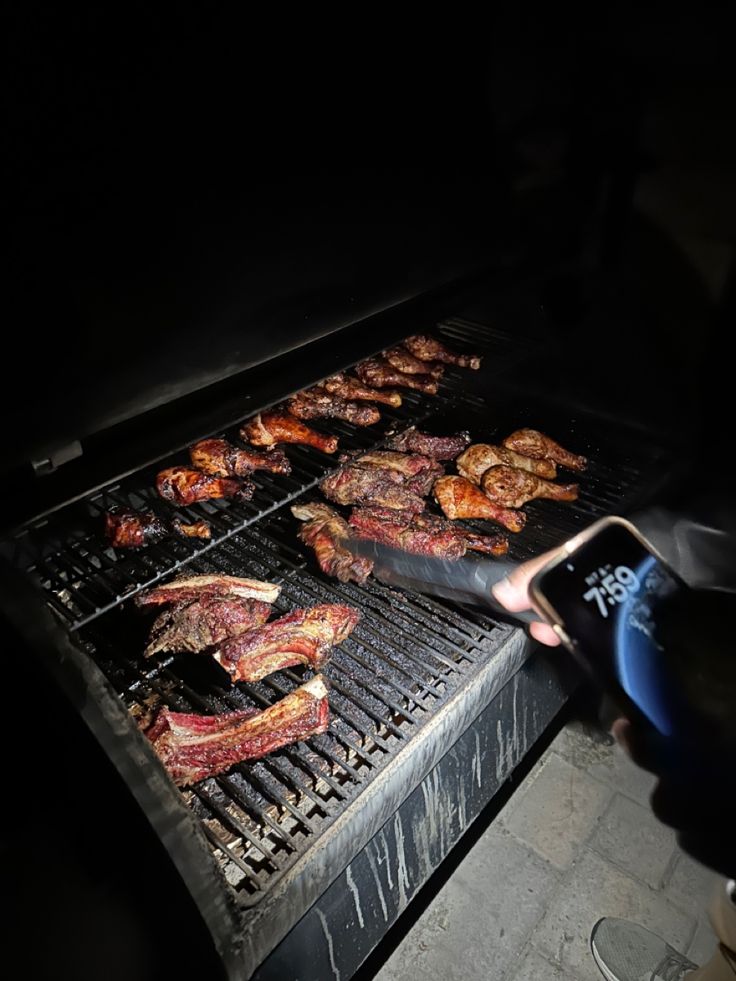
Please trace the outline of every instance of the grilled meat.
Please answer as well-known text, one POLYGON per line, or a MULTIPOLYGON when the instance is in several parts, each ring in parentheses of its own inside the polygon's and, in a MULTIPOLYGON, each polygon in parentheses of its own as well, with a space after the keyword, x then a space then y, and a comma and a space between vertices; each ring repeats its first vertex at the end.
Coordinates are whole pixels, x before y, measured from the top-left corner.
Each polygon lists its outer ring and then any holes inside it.
POLYGON ((426 394, 435 395, 437 391, 437 382, 430 374, 418 375, 408 375, 395 369, 383 359, 374 358, 363 361, 356 366, 355 370, 360 379, 368 385, 379 388, 392 387, 404 387, 414 389, 426 394))
POLYGON ((499 465, 508 465, 523 469, 542 477, 553 479, 556 475, 556 467, 553 461, 545 460, 539 460, 523 456, 505 447, 486 444, 474 444, 469 447, 457 458, 456 462, 459 473, 479 486, 483 474, 492 466, 499 465))
POLYGON ((300 444, 310 446, 330 454, 336 451, 338 444, 337 438, 320 434, 284 411, 274 410, 259 414, 244 424, 240 431, 240 436, 255 446, 272 447, 279 443, 300 444))
POLYGON ((468 549, 495 555, 505 554, 508 550, 508 540, 504 535, 498 534, 483 536, 433 515, 391 511, 383 508, 354 508, 349 520, 356 538, 372 540, 415 554, 428 555, 452 560, 462 557, 468 549))
POLYGON ((338 373, 325 380, 322 385, 329 392, 345 399, 376 402, 396 407, 402 406, 402 399, 400 393, 392 391, 381 391, 364 384, 360 381, 343 373, 338 373))
POLYGON ((480 356, 458 354, 449 350, 439 341, 428 335, 419 334, 405 339, 402 343, 412 355, 421 361, 426 362, 436 361, 476 370, 480 368, 481 360, 480 356))
POLYGON ((405 348, 401 346, 396 346, 382 352, 383 358, 396 370, 409 374, 428 374, 437 379, 441 378, 444 372, 444 367, 440 364, 419 360, 405 348))
POLYGON ((105 513, 105 535, 110 545, 117 548, 136 548, 151 544, 161 540, 168 534, 168 527, 159 517, 152 512, 137 512, 122 508, 114 508, 105 513))
POLYGON ((258 469, 281 474, 290 474, 291 466, 285 454, 279 450, 273 450, 269 452, 259 452, 252 449, 240 449, 224 439, 213 438, 200 441, 190 448, 190 458, 194 467, 209 475, 228 477, 243 477, 258 469))
POLYGON ((542 433, 533 429, 525 428, 514 432, 503 440, 503 446, 518 453, 530 458, 551 460, 564 467, 577 471, 583 471, 587 466, 587 459, 583 456, 574 454, 566 450, 553 440, 542 433))
POLYGON ((360 613, 351 607, 334 604, 322 604, 309 609, 297 609, 278 619, 225 642, 213 654, 214 658, 230 675, 234 682, 243 681, 254 682, 282 669, 301 664, 317 670, 325 663, 333 646, 342 642, 349 636, 360 618, 360 613))
POLYGON ((492 501, 476 486, 464 477, 456 476, 443 476, 435 482, 433 490, 434 497, 448 519, 485 519, 494 521, 512 532, 520 532, 524 527, 527 518, 524 512, 500 506, 492 501))
POLYGON ((372 571, 373 565, 370 559, 356 556, 341 543, 350 537, 350 529, 347 523, 339 514, 326 504, 311 502, 292 506, 291 510, 293 515, 304 523, 299 532, 299 538, 314 550, 319 566, 327 575, 336 577, 341 582, 354 581, 360 583, 364 583, 372 571))
POLYGON ((250 710, 230 712, 212 716, 174 712, 163 707, 145 734, 176 784, 185 786, 226 771, 236 763, 259 758, 281 747, 326 731, 329 725, 328 695, 325 680, 318 675, 264 711, 250 710))
POLYGON ((204 539, 208 541, 211 537, 211 528, 207 521, 202 520, 192 523, 186 523, 176 516, 170 522, 175 533, 183 537, 204 539))
POLYGON ((255 580, 215 574, 209 575, 181 576, 168 583, 153 588, 137 596, 135 602, 140 607, 173 603, 189 602, 200 599, 204 596, 224 596, 258 600, 272 604, 278 597, 281 590, 280 585, 255 580))
POLYGON ((391 437, 388 443, 389 448, 397 451, 417 453, 435 460, 450 460, 455 458, 470 444, 470 436, 466 433, 459 433, 449 436, 435 436, 419 431, 413 426, 391 437))
POLYGON ((393 451, 379 450, 365 453, 351 459, 350 465, 364 469, 385 471, 392 481, 400 483, 413 493, 423 496, 429 494, 435 479, 443 474, 443 467, 435 461, 419 454, 409 454, 393 451))
POLYGON ((561 485, 553 483, 521 469, 504 465, 497 465, 486 471, 481 480, 481 487, 488 498, 495 503, 504 507, 517 508, 529 501, 539 498, 544 498, 562 501, 572 501, 578 498, 578 484, 561 485))
POLYGON ((144 656, 148 657, 158 652, 178 652, 185 651, 199 653, 216 644, 265 623, 271 612, 271 604, 259 600, 245 599, 235 596, 219 596, 205 593, 201 598, 188 602, 177 603, 165 609, 154 621, 144 656))
POLYGON ((180 505, 190 505, 196 502, 219 498, 235 498, 241 500, 251 500, 256 486, 251 482, 228 478, 211 476, 187 467, 177 466, 162 470, 156 477, 156 487, 159 494, 166 501, 180 505))
POLYGON ((363 468, 359 466, 348 465, 323 479, 320 484, 321 491, 329 500, 341 505, 360 504, 373 504, 394 509, 406 509, 420 512, 424 507, 424 501, 418 493, 403 485, 401 475, 394 471, 377 468, 363 468))
POLYGON ((287 401, 287 405, 290 413, 300 419, 305 420, 321 418, 337 418, 361 426, 368 426, 377 423, 381 417, 380 412, 373 406, 368 405, 353 401, 347 401, 338 395, 329 393, 325 388, 316 387, 301 392, 287 401))

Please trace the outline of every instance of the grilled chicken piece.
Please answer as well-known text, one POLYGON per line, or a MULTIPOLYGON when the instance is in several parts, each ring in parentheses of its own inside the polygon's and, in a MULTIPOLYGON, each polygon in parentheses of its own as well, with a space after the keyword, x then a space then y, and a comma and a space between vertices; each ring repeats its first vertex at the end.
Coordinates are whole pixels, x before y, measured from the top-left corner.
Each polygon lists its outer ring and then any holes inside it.
POLYGON ((240 431, 240 436, 255 446, 272 447, 279 443, 286 443, 308 445, 329 454, 336 452, 338 444, 337 437, 323 435, 308 427, 285 411, 274 410, 259 414, 244 424, 240 431))
POLYGON ((443 466, 430 458, 417 454, 409 454, 393 451, 383 451, 379 450, 362 454, 350 460, 350 465, 364 469, 383 470, 395 483, 400 483, 413 493, 423 496, 428 495, 435 480, 444 473, 443 466))
POLYGON ((281 586, 261 581, 224 575, 202 575, 188 576, 184 575, 165 584, 150 589, 136 597, 136 605, 142 607, 172 603, 192 602, 206 596, 226 596, 247 599, 260 600, 267 603, 273 603, 280 594, 281 586))
POLYGON ((587 459, 583 456, 574 454, 566 450, 553 440, 542 433, 533 429, 525 428, 514 432, 503 440, 503 446, 527 457, 551 460, 564 467, 577 471, 583 471, 587 466, 587 459))
POLYGON ((403 344, 412 355, 423 362, 437 361, 462 367, 476 370, 480 368, 481 360, 480 356, 458 354, 449 350, 441 342, 428 335, 420 334, 404 339, 403 344))
POLYGON ((372 540, 415 554, 427 555, 453 560, 462 557, 468 548, 494 555, 505 554, 508 550, 508 539, 500 534, 485 536, 480 535, 433 515, 391 511, 387 508, 354 508, 349 520, 356 538, 372 540))
POLYGON ((244 710, 209 716, 175 712, 163 707, 145 733, 176 785, 185 786, 226 771, 235 764, 248 759, 256 759, 284 746, 326 731, 329 725, 328 689, 322 676, 318 675, 264 711, 244 710))
POLYGON ((351 377, 344 373, 338 373, 325 380, 323 386, 329 392, 345 399, 376 402, 395 407, 401 406, 402 400, 400 393, 392 391, 381 391, 364 384, 356 378, 351 377))
POLYGON ((328 505, 315 502, 293 505, 291 509, 293 515, 304 523, 299 532, 299 538, 314 550, 319 566, 327 575, 335 577, 342 582, 365 582, 372 570, 373 564, 370 559, 353 555, 342 543, 350 537, 350 529, 346 521, 328 505))
POLYGON ((553 479, 556 475, 556 467, 553 461, 545 460, 539 460, 526 457, 504 447, 487 444, 474 444, 469 447, 457 458, 456 462, 459 473, 474 483, 480 485, 482 476, 490 467, 498 465, 508 465, 523 469, 542 477, 553 479))
POLYGON ((316 671, 326 662, 333 646, 342 642, 350 635, 360 618, 360 612, 348 606, 333 604, 322 604, 309 609, 297 609, 278 619, 227 641, 213 654, 216 661, 230 674, 233 681, 255 682, 277 671, 302 663, 316 671))
POLYGON ((178 466, 163 470, 157 475, 156 482, 157 491, 164 500, 180 505, 189 505, 201 501, 220 498, 233 498, 244 501, 251 500, 256 486, 249 481, 207 475, 198 470, 178 466))
POLYGON ((442 364, 419 360, 405 348, 401 346, 396 346, 382 352, 382 356, 392 367, 401 372, 409 374, 428 374, 437 379, 441 378, 445 370, 442 364))
POLYGON ((299 393, 288 400, 287 405, 290 413, 300 419, 335 418, 350 422, 359 426, 368 426, 377 423, 381 417, 380 412, 373 406, 353 401, 348 401, 337 395, 329 393, 325 388, 315 387, 299 393))
POLYGON ((526 522, 526 513, 501 506, 494 503, 476 486, 464 477, 458 476, 443 476, 435 482, 433 490, 434 497, 448 519, 482 519, 491 520, 516 533, 522 530, 526 522))
POLYGON ((226 477, 243 477, 258 469, 281 474, 290 474, 291 466, 285 454, 279 450, 264 452, 238 448, 224 439, 213 438, 200 441, 190 448, 190 458, 193 466, 210 475, 226 477))
POLYGON ((450 460, 455 458, 470 444, 470 437, 468 433, 459 433, 449 436, 435 436, 419 431, 413 426, 391 437, 388 443, 389 448, 397 451, 417 453, 436 460, 450 460))
POLYGON ((404 387, 414 389, 429 395, 435 395, 437 391, 437 382, 430 374, 418 375, 408 375, 395 369, 383 359, 373 358, 362 362, 357 365, 355 370, 360 379, 368 385, 379 388, 392 387, 404 387))
POLYGON ((495 503, 504 507, 517 508, 529 501, 539 498, 543 498, 562 501, 572 501, 578 498, 578 484, 561 485, 553 483, 521 469, 504 465, 497 465, 486 471, 481 480, 481 487, 488 498, 495 503))
POLYGON ((335 503, 344 505, 357 504, 372 504, 400 510, 406 509, 418 512, 424 509, 424 501, 420 495, 403 485, 403 480, 397 472, 378 468, 365 468, 350 465, 344 467, 322 480, 320 488, 327 499, 335 503))
POLYGON ((177 516, 168 524, 152 512, 137 512, 128 509, 115 507, 105 514, 105 535, 110 545, 116 548, 137 548, 152 544, 173 533, 186 537, 193 537, 207 539, 211 538, 211 528, 205 520, 190 524, 185 524, 177 516))
POLYGON ((154 621, 144 656, 148 657, 158 652, 187 652, 199 653, 216 644, 265 623, 271 612, 271 604, 259 600, 245 599, 235 596, 221 596, 206 594, 192 602, 178 603, 164 610, 154 621))
POLYGON ((171 524, 175 533, 183 537, 192 538, 197 538, 207 540, 211 539, 211 527, 208 522, 203 520, 192 523, 186 523, 176 516, 172 520, 171 524))

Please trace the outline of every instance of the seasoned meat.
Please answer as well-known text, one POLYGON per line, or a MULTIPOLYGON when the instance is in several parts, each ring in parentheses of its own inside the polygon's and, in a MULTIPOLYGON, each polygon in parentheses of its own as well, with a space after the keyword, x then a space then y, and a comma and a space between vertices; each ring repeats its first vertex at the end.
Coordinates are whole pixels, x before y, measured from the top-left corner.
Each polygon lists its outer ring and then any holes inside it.
POLYGON ((356 556, 342 543, 350 537, 350 529, 347 523, 339 514, 326 504, 311 502, 294 505, 291 509, 292 514, 304 523, 299 532, 299 538, 314 550, 319 566, 327 575, 335 577, 342 582, 354 581, 360 583, 365 582, 372 570, 373 564, 370 559, 356 556))
POLYGON ((258 469, 281 474, 288 474, 292 471, 289 461, 282 451, 259 452, 252 449, 240 449, 224 439, 213 438, 200 441, 190 448, 190 458, 193 466, 210 475, 226 477, 243 477, 258 469))
POLYGON ((395 407, 401 406, 402 400, 400 393, 392 391, 381 391, 364 384, 356 378, 351 377, 344 373, 338 373, 325 380, 323 386, 329 392, 345 399, 376 402, 395 407))
POLYGON ((116 548, 136 548, 145 546, 161 540, 168 534, 168 527, 161 519, 152 512, 137 512, 122 508, 113 508, 105 514, 105 535, 109 544, 116 548))
POLYGON ((444 372, 444 367, 440 364, 419 360, 405 348, 401 346, 396 346, 382 352, 383 358, 396 370, 409 374, 428 374, 437 379, 441 378, 444 372))
POLYGON ((544 498, 562 501, 572 501, 578 498, 578 484, 559 485, 553 483, 521 469, 498 464, 485 472, 481 480, 481 487, 488 498, 495 503, 504 507, 517 508, 529 501, 539 498, 544 498))
POLYGON ((476 370, 480 368, 481 360, 480 356, 458 354, 449 350, 439 341, 428 335, 421 334, 410 337, 403 341, 403 344, 412 355, 421 361, 426 362, 436 361, 476 370))
POLYGON ((398 472, 376 468, 371 469, 348 465, 323 479, 320 484, 320 488, 327 499, 341 505, 360 504, 374 504, 396 509, 423 510, 424 502, 420 495, 399 483, 402 479, 398 472))
POLYGON ((156 480, 157 491, 164 500, 180 505, 190 505, 196 502, 219 498, 233 498, 241 500, 250 500, 256 487, 252 482, 235 479, 210 476, 198 470, 178 466, 165 469, 158 474, 156 480))
POLYGON ((178 603, 166 608, 154 621, 148 644, 144 652, 147 657, 159 652, 179 652, 184 651, 199 653, 216 644, 262 624, 268 619, 271 611, 271 604, 259 600, 245 599, 235 596, 219 596, 205 593, 201 598, 188 602, 178 603))
POLYGON ((350 460, 351 466, 372 470, 383 470, 395 482, 400 483, 413 493, 423 496, 428 495, 435 480, 444 473, 443 466, 430 458, 417 454, 409 454, 387 450, 377 450, 364 453, 350 460))
POLYGON ((448 519, 485 519, 494 521, 512 532, 520 532, 524 527, 527 518, 524 512, 500 506, 494 503, 476 486, 464 477, 456 476, 444 476, 436 481, 433 490, 434 497, 448 519))
POLYGON ((208 541, 211 537, 211 528, 207 521, 202 520, 192 523, 184 523, 178 516, 173 516, 171 524, 175 533, 183 537, 204 539, 208 541))
POLYGON ((360 618, 360 612, 350 607, 336 604, 322 604, 309 609, 297 609, 278 619, 227 641, 212 655, 230 675, 234 682, 241 681, 255 682, 277 671, 302 663, 317 671, 325 663, 333 646, 342 642, 350 635, 360 618))
POLYGON ((354 508, 350 518, 350 525, 356 537, 379 542, 415 554, 420 554, 452 559, 460 558, 470 549, 494 555, 505 554, 508 550, 508 539, 501 534, 481 535, 439 517, 426 513, 398 512, 376 507, 368 508, 354 508))
POLYGON ((435 395, 437 391, 437 382, 430 374, 418 375, 411 375, 398 371, 383 359, 373 358, 362 362, 356 366, 355 370, 361 380, 367 384, 378 388, 393 387, 404 387, 414 389, 426 394, 435 395))
POLYGON ((282 586, 261 581, 222 575, 200 575, 190 576, 184 575, 168 583, 154 587, 137 596, 135 602, 140 607, 170 603, 190 602, 207 595, 232 596, 272 603, 278 598, 282 586))
POLYGON ((320 434, 284 411, 274 410, 259 414, 244 424, 240 431, 240 436, 255 446, 272 447, 279 443, 301 444, 313 447, 327 453, 334 453, 338 446, 338 438, 320 434))
POLYGON ((583 471, 587 466, 587 459, 583 456, 577 455, 566 450, 553 440, 537 430, 525 428, 516 431, 508 436, 503 441, 503 446, 527 457, 551 460, 564 467, 577 471, 583 471))
POLYGON ((180 786, 185 786, 226 771, 235 764, 248 759, 257 759, 281 747, 326 731, 329 725, 328 695, 325 679, 318 675, 264 711, 244 710, 210 716, 173 712, 167 708, 162 708, 146 734, 174 782, 180 786))
POLYGON ((299 393, 287 401, 287 405, 290 413, 300 419, 336 418, 361 426, 368 426, 377 423, 381 417, 380 412, 373 406, 353 401, 348 401, 337 395, 329 393, 325 388, 316 387, 299 393))
POLYGON ((390 449, 405 452, 417 453, 436 460, 449 460, 454 459, 470 444, 470 437, 468 433, 459 433, 449 436, 436 436, 422 432, 413 426, 393 436, 388 443, 390 449))
POLYGON ((459 473, 479 486, 483 474, 492 466, 499 465, 508 465, 523 469, 542 477, 553 479, 556 475, 556 467, 553 461, 545 460, 539 460, 523 456, 505 447, 486 444, 473 444, 458 457, 456 462, 459 473))

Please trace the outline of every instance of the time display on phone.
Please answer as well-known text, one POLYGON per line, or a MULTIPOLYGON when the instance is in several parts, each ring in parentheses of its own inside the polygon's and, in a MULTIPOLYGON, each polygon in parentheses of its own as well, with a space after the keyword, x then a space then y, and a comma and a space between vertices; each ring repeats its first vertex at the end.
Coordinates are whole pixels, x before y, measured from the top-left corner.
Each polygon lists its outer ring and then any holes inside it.
POLYGON ((596 604, 598 611, 602 617, 608 618, 610 607, 624 603, 629 599, 630 595, 637 592, 640 587, 640 581, 638 575, 627 565, 618 565, 610 572, 612 566, 608 565, 587 576, 585 582, 591 586, 582 596, 585 601, 596 604))

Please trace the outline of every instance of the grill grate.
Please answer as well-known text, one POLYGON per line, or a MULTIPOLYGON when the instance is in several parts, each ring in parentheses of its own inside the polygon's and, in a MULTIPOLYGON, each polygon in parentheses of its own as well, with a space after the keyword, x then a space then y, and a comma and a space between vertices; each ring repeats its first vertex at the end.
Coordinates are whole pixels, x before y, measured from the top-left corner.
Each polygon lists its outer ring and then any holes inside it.
MULTIPOLYGON (((225 877, 244 908, 256 905, 263 897, 441 707, 492 658, 511 629, 478 612, 424 596, 408 596, 371 580, 362 587, 325 579, 296 537, 298 524, 285 504, 310 492, 331 462, 316 451, 289 447, 293 470, 290 478, 256 474, 257 492, 253 503, 214 502, 179 510, 192 520, 209 519, 214 532, 211 544, 173 539, 135 554, 118 554, 104 546, 99 535, 101 510, 114 503, 167 513, 152 487, 154 474, 164 461, 24 529, 6 547, 18 565, 40 582, 50 603, 102 670, 136 719, 143 721, 162 703, 178 711, 217 712, 270 705, 305 680, 299 671, 283 671, 255 685, 232 685, 212 659, 194 655, 160 655, 145 662, 141 656, 148 622, 122 602, 185 564, 191 572, 218 572, 282 582, 277 611, 323 602, 348 603, 364 614, 353 634, 335 652, 325 671, 330 681, 332 722, 328 732, 202 782, 182 794, 200 821, 225 877)), ((529 505, 525 532, 512 538, 511 557, 524 559, 562 541, 603 514, 630 509, 667 474, 667 452, 629 432, 601 432, 592 420, 570 420, 545 407, 487 402, 467 389, 471 373, 448 369, 440 396, 432 399, 409 393, 400 411, 383 410, 383 423, 366 431, 344 424, 329 424, 345 451, 377 444, 389 426, 425 420, 440 433, 467 427, 476 441, 493 441, 519 426, 536 425, 592 460, 581 480, 581 498, 574 506, 545 501, 529 505)), ((502 335, 466 321, 451 320, 440 328, 450 346, 477 349, 492 359, 491 371, 499 371, 524 352, 502 335)), ((474 522, 478 530, 491 530, 485 522, 474 522)))

